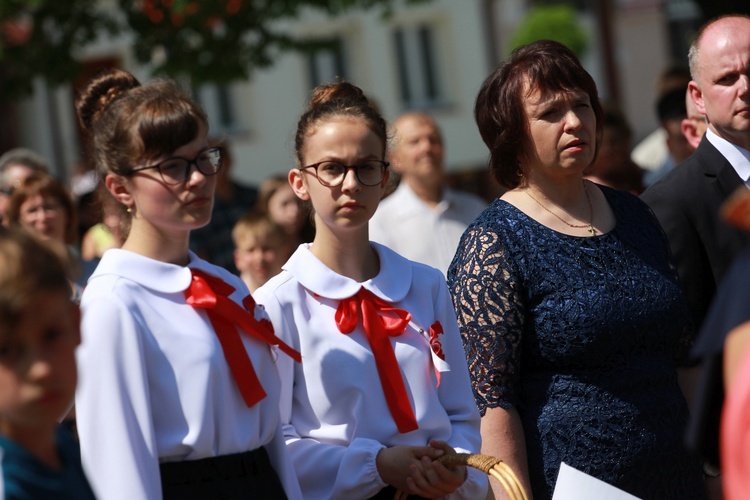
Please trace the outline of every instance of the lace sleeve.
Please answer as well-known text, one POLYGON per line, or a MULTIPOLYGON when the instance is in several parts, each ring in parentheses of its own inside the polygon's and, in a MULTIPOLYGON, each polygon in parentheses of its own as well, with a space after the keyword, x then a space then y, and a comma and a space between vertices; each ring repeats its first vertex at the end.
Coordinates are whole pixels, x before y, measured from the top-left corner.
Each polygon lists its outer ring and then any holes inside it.
POLYGON ((516 398, 520 363, 521 335, 524 324, 523 304, 519 292, 518 279, 511 270, 512 266, 497 233, 475 224, 464 234, 448 274, 449 287, 455 307, 472 383, 472 388, 479 411, 483 416, 487 407, 498 407, 509 408, 516 403, 516 398))

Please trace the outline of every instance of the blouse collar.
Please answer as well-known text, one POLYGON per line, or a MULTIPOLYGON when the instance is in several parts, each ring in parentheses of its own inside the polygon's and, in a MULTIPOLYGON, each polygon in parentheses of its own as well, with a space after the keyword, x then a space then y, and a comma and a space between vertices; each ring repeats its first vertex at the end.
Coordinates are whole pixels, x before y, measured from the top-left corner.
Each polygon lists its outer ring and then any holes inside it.
POLYGON ((90 279, 106 275, 114 275, 134 282, 146 288, 162 293, 175 293, 182 292, 189 287, 192 277, 191 268, 201 269, 209 274, 215 274, 207 263, 191 251, 189 253, 190 260, 187 267, 155 260, 123 249, 111 249, 105 253, 90 279))
POLYGON ((374 242, 370 242, 380 259, 380 270, 377 276, 362 283, 336 273, 323 264, 310 250, 311 243, 301 244, 283 268, 294 275, 298 282, 305 288, 322 297, 339 300, 353 296, 363 287, 385 301, 390 302, 398 302, 405 298, 411 286, 412 276, 411 262, 384 246, 374 242))

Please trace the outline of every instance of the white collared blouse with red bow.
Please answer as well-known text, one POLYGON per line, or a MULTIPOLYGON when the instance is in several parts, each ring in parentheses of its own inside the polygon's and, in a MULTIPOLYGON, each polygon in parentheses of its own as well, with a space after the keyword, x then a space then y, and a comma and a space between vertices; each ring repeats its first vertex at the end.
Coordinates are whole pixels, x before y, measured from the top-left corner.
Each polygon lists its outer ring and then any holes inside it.
MULTIPOLYGON (((376 278, 360 283, 333 272, 312 254, 307 243, 300 246, 278 275, 255 292, 256 301, 264 306, 279 337, 303 355, 301 365, 281 356, 278 361, 282 381, 281 414, 286 441, 306 499, 367 498, 386 486, 377 473, 375 458, 380 448, 398 445, 427 445, 430 439, 444 440, 459 452, 478 452, 480 447, 479 416, 473 397, 455 313, 443 275, 436 269, 407 260, 382 245, 371 243, 379 256, 381 269, 376 278), (384 333, 374 332, 382 321, 387 337, 379 355, 369 341, 384 333), (395 387, 392 397, 384 387, 383 376, 395 387), (375 326, 368 333, 364 325, 369 314, 375 326), (395 354, 396 368, 381 360, 388 357, 395 354)), ((473 470, 466 481, 450 498, 484 498, 488 480, 481 472, 473 470)))
MULTIPOLYGON (((276 368, 276 360, 287 356, 255 336, 243 334, 235 337, 236 345, 250 363, 264 394, 253 402, 243 397, 206 311, 189 304, 186 296, 196 273, 222 280, 232 289, 229 298, 244 310, 243 300, 249 292, 241 280, 224 269, 204 261, 191 252, 188 266, 179 266, 158 261, 121 249, 113 249, 106 252, 87 285, 82 298, 82 342, 77 352, 79 382, 76 397, 76 410, 83 466, 98 499, 161 499, 159 462, 191 460, 243 452, 265 446, 288 497, 302 498, 284 441, 279 420, 279 399, 280 383, 276 368)), ((266 317, 261 308, 249 311, 259 321, 266 317)))

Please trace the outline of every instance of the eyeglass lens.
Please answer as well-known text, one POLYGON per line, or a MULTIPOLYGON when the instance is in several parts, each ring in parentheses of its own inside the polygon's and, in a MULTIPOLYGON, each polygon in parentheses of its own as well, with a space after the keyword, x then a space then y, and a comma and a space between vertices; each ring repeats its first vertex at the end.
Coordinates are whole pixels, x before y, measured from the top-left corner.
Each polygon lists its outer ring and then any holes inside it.
POLYGON ((222 154, 220 148, 212 148, 201 152, 200 155, 191 161, 183 158, 176 158, 167 160, 159 165, 159 170, 164 182, 170 184, 176 184, 184 182, 190 175, 191 167, 194 163, 198 169, 203 175, 210 176, 216 174, 222 165, 222 154))
MULTIPOLYGON (((361 184, 367 186, 374 186, 380 183, 383 179, 385 171, 383 162, 372 160, 374 161, 367 161, 351 167, 355 170, 356 177, 361 184)), ((324 184, 330 186, 335 186, 342 183, 346 175, 348 168, 340 163, 331 161, 326 161, 319 164, 316 170, 319 180, 324 184)))

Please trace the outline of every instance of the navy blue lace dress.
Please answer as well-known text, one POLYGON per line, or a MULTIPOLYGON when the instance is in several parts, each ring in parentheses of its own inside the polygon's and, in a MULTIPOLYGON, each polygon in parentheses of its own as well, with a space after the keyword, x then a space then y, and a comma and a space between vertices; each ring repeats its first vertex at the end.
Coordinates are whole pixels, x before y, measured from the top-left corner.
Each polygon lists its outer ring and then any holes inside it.
POLYGON ((551 497, 561 461, 644 499, 678 499, 705 498, 700 464, 682 448, 688 409, 677 382, 676 366, 687 354, 694 337, 686 305, 670 260, 667 241, 655 218, 643 202, 628 193, 601 187, 616 217, 616 227, 606 234, 592 237, 569 236, 547 228, 503 200, 496 200, 465 231, 448 275, 467 356, 476 401, 482 415, 488 407, 517 408, 524 429, 533 494, 537 500, 551 497))

